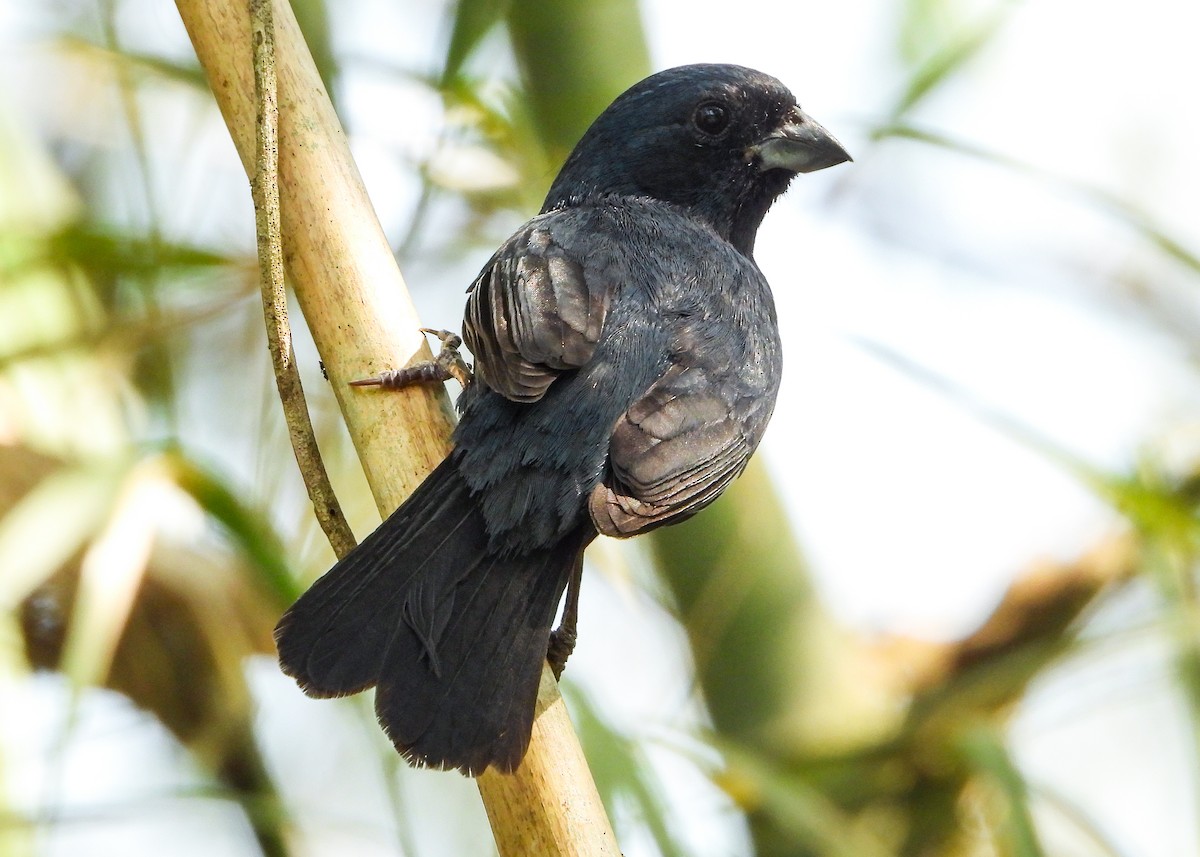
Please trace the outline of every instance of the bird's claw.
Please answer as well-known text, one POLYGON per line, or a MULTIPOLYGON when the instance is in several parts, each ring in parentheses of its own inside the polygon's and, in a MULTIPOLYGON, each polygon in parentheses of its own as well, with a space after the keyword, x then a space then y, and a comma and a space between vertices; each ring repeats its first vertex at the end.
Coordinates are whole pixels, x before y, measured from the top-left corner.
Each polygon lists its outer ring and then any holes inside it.
POLYGON ((473 380, 472 368, 464 360, 458 350, 462 343, 461 337, 451 331, 428 328, 419 328, 424 333, 437 336, 443 345, 433 361, 426 361, 402 369, 385 371, 373 378, 350 381, 350 386, 377 386, 382 389, 397 390, 416 384, 440 383, 453 378, 465 389, 473 380))
POLYGON ((566 628, 560 627, 551 633, 547 653, 547 659, 556 680, 560 679, 568 659, 573 652, 577 641, 577 634, 574 627, 566 628))

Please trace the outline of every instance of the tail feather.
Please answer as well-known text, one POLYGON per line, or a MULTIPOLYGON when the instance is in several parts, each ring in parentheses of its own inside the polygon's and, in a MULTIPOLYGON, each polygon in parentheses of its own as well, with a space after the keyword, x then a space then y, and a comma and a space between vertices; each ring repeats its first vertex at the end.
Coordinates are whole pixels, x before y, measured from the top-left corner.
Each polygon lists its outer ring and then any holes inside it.
POLYGON ((468 774, 477 774, 490 764, 509 772, 518 765, 528 744, 540 677, 555 611, 579 548, 578 538, 549 550, 516 558, 489 557, 473 567, 458 588, 454 613, 440 645, 441 678, 430 669, 411 669, 411 662, 421 654, 421 641, 406 626, 398 630, 389 647, 376 696, 376 712, 396 747, 413 763, 442 768, 455 767, 468 774))
POLYGON ((433 590, 420 584, 430 562, 437 562, 449 532, 467 531, 455 554, 482 548, 485 539, 470 537, 475 528, 464 526, 472 507, 466 486, 448 460, 438 467, 413 495, 368 537, 321 578, 283 615, 274 632, 282 670, 297 680, 306 693, 319 698, 353 694, 376 684, 387 647, 402 614, 427 610, 429 606, 413 602, 413 591, 433 590))
POLYGON ((376 712, 397 749, 413 763, 477 774, 490 764, 507 771, 517 767, 527 747, 550 629, 563 589, 586 538, 580 529, 550 548, 511 557, 490 552, 482 514, 452 461, 441 464, 404 505, 312 587, 282 618, 275 632, 282 666, 310 696, 340 696, 377 685, 376 712))

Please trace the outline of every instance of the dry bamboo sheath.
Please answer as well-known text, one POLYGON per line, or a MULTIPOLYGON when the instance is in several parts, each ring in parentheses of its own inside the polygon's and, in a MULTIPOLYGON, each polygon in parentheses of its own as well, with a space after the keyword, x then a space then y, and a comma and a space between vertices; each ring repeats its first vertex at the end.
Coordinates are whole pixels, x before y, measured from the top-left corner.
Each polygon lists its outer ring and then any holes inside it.
MULTIPOLYGON (((445 395, 432 389, 395 394, 364 393, 348 387, 348 381, 430 356, 403 281, 361 181, 343 134, 288 3, 274 0, 278 86, 280 191, 285 261, 302 311, 309 325, 382 514, 395 509, 447 452, 452 419, 445 395)), ((544 671, 531 747, 522 767, 511 777, 488 772, 477 780, 501 854, 507 857, 538 855, 620 855, 554 680, 544 671)), ((177 6, 249 176, 255 168, 255 110, 248 3, 244 0, 177 0, 177 6)))

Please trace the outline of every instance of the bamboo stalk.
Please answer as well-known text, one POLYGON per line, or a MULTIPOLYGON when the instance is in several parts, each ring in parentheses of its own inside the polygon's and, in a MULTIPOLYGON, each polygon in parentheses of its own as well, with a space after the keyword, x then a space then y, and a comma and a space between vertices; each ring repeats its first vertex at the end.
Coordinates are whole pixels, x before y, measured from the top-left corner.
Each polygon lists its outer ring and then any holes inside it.
MULTIPOLYGON (((310 328, 381 512, 394 510, 445 455, 453 417, 442 391, 424 387, 396 395, 365 395, 348 387, 349 380, 377 374, 381 369, 431 357, 414 308, 351 157, 345 137, 289 6, 275 3, 279 128, 279 177, 285 264, 303 313, 310 328)), ((248 175, 255 170, 255 114, 249 16, 245 0, 180 0, 176 3, 248 175)))
MULTIPOLYGON (((348 387, 349 380, 377 375, 381 370, 431 358, 415 311, 349 151, 349 147, 288 3, 274 0, 279 114, 279 176, 285 260, 300 307, 309 325, 381 513, 391 512, 446 454, 453 416, 442 390, 418 389, 401 393, 365 393, 348 387)), ((511 776, 488 773, 477 780, 501 855, 619 855, 613 834, 549 669, 543 674, 533 738, 524 764, 511 776)), ((178 8, 248 175, 254 175, 255 115, 249 15, 246 0, 176 0, 178 8)))

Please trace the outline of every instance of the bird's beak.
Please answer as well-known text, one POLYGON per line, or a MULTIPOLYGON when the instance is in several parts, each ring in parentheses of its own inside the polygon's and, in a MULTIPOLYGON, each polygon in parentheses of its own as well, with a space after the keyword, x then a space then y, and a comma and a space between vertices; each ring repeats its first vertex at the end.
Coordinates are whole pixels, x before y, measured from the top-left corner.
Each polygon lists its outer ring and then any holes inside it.
POLYGON ((782 124, 763 139, 746 150, 748 160, 758 165, 761 170, 782 169, 796 173, 806 173, 819 170, 852 160, 850 156, 836 139, 822 126, 796 107, 787 116, 782 124))

